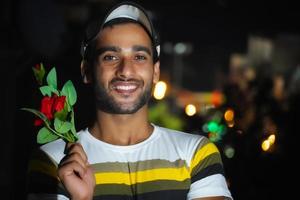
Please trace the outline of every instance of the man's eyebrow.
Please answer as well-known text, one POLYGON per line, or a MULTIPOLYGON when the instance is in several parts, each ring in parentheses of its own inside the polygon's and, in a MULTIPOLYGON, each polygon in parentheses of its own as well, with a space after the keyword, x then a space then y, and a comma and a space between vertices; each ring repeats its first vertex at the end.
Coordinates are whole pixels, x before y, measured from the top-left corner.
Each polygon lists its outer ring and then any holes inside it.
MULTIPOLYGON (((96 49, 96 54, 99 55, 100 55, 107 51, 117 52, 121 52, 123 50, 119 47, 115 46, 105 46, 103 47, 98 48, 100 49, 96 49)), ((131 50, 136 52, 139 51, 143 51, 150 55, 151 55, 151 50, 147 47, 139 45, 134 45, 131 49, 131 50)))
POLYGON ((135 45, 132 47, 133 51, 144 51, 150 55, 151 55, 151 50, 147 47, 139 45, 135 45))
POLYGON ((96 49, 96 54, 99 55, 100 55, 107 51, 119 52, 122 50, 118 47, 114 46, 104 46, 106 47, 102 47, 98 49, 96 49))

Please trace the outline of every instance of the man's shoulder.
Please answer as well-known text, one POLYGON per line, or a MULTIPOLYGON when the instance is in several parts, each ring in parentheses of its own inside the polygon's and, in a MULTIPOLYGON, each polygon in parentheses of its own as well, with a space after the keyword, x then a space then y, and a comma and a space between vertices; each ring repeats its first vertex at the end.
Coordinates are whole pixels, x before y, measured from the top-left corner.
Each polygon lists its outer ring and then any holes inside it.
POLYGON ((185 149, 189 152, 195 151, 198 146, 199 148, 199 145, 204 146, 201 144, 205 144, 209 142, 209 139, 205 136, 200 133, 198 134, 193 133, 189 133, 181 131, 170 129, 162 127, 157 127, 157 128, 160 132, 161 137, 163 137, 165 141, 167 141, 179 148, 181 149, 185 149))
POLYGON ((209 141, 207 137, 203 135, 199 134, 194 134, 176 130, 166 128, 162 127, 156 127, 157 129, 160 133, 160 143, 164 145, 162 146, 166 146, 170 149, 174 149, 176 153, 178 153, 180 157, 181 158, 185 160, 186 160, 189 164, 191 160, 197 149, 202 148, 205 144, 209 143, 209 141))
POLYGON ((161 133, 161 135, 172 138, 173 139, 181 141, 192 141, 207 140, 207 137, 203 135, 202 136, 200 132, 199 134, 194 133, 190 133, 177 130, 167 128, 163 127, 156 126, 157 128, 161 133))

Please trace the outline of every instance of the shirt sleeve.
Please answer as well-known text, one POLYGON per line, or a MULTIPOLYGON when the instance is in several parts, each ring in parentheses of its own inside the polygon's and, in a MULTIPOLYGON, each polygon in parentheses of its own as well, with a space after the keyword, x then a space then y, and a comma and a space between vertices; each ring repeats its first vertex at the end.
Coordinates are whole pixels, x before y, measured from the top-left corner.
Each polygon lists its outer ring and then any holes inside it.
POLYGON ((57 165, 46 153, 39 149, 33 154, 30 160, 28 169, 27 180, 27 200, 33 200, 37 199, 42 200, 65 200, 69 199, 67 193, 59 179, 57 175, 57 165))
POLYGON ((203 138, 198 145, 193 155, 190 166, 191 180, 191 185, 190 190, 188 194, 188 199, 194 199, 203 197, 222 196, 226 197, 231 200, 232 198, 225 179, 223 166, 220 154, 217 147, 211 142, 207 138, 203 138))

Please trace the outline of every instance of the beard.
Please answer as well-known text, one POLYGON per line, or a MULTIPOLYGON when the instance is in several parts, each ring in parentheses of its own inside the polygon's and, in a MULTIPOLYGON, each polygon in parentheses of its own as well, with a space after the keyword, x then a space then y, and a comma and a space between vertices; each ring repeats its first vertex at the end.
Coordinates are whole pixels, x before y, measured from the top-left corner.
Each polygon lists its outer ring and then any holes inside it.
POLYGON ((116 101, 113 96, 110 95, 104 85, 98 81, 94 84, 94 88, 96 99, 96 103, 97 109, 101 110, 108 113, 115 114, 132 114, 136 112, 146 104, 147 104, 151 96, 152 88, 152 84, 147 84, 144 91, 138 96, 137 100, 134 101, 131 106, 124 106, 116 101))

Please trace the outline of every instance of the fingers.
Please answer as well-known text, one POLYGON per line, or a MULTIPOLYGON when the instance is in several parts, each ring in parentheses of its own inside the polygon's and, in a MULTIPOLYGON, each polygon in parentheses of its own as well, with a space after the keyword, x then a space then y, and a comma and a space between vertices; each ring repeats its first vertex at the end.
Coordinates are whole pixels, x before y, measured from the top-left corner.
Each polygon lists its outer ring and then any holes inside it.
POLYGON ((69 143, 68 145, 67 143, 66 155, 61 161, 59 165, 60 167, 60 168, 65 165, 75 165, 79 164, 82 168, 86 168, 88 165, 87 156, 84 151, 82 145, 78 143, 69 143))
POLYGON ((85 160, 87 160, 87 157, 81 144, 77 143, 68 143, 67 146, 67 152, 68 154, 73 153, 79 153, 81 157, 85 160))
POLYGON ((75 159, 79 161, 83 161, 80 163, 84 163, 82 164, 87 165, 88 163, 88 159, 86 154, 81 144, 77 143, 68 143, 67 146, 67 156, 65 157, 69 157, 71 159, 75 159))
POLYGON ((84 177, 86 173, 87 169, 86 167, 82 166, 82 164, 81 164, 75 160, 71 161, 68 161, 60 165, 58 172, 58 176, 63 180, 67 178, 68 177, 75 176, 84 177))

